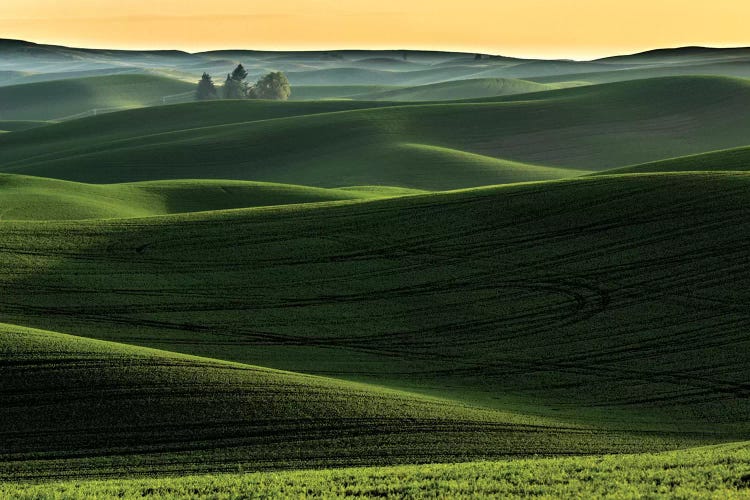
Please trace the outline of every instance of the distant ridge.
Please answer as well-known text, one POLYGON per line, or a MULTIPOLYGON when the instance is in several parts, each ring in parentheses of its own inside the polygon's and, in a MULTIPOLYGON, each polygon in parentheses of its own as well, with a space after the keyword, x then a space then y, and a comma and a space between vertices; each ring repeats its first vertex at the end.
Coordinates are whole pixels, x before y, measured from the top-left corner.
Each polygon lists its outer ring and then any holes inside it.
MULTIPOLYGON (((88 48, 70 47, 61 45, 39 44, 23 40, 11 39, 0 39, 0 50, 7 49, 21 49, 45 51, 54 51, 77 52, 91 54, 126 55, 138 55, 143 54, 160 55, 174 57, 194 57, 194 54, 184 51, 173 49, 135 50, 96 48, 88 48)), ((23 55, 30 55, 26 53, 23 55)))
POLYGON ((608 61, 608 62, 631 58, 654 58, 684 56, 713 56, 721 54, 736 56, 750 56, 750 47, 730 47, 726 48, 716 47, 692 46, 686 46, 684 47, 666 48, 654 49, 646 51, 629 54, 610 56, 604 58, 596 59, 596 61, 608 61))
MULTIPOLYGON (((70 47, 65 45, 43 44, 24 40, 0 38, 0 51, 10 48, 38 49, 47 51, 58 50, 92 54, 129 55, 145 54, 175 57, 194 57, 206 56, 210 57, 265 56, 288 56, 297 54, 308 57, 333 58, 349 58, 378 55, 402 58, 405 53, 407 57, 422 57, 451 55, 459 57, 464 56, 476 56, 476 52, 406 49, 343 49, 317 50, 281 50, 225 49, 191 52, 174 49, 150 49, 136 50, 70 47)), ((750 47, 722 47, 684 46, 686 47, 660 48, 629 54, 619 54, 591 60, 595 61, 612 61, 625 58, 646 57, 713 55, 723 53, 734 55, 750 55, 750 47)), ((569 62, 580 60, 569 58, 527 58, 485 53, 479 54, 489 60, 520 61, 554 61, 569 62)))

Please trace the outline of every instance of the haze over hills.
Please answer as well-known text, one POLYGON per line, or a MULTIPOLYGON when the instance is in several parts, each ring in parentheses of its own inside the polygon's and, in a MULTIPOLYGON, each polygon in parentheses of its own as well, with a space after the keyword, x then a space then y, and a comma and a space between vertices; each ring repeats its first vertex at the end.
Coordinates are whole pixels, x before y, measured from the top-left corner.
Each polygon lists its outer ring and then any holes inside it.
POLYGON ((250 491, 326 493, 320 483, 343 484, 334 494, 392 497, 552 494, 567 496, 742 496, 749 457, 750 268, 746 265, 750 232, 750 79, 750 49, 667 49, 591 61, 543 60, 429 51, 114 51, 0 41, 0 442, 0 496, 140 497, 248 496, 250 491), (285 71, 291 83, 292 100, 220 99, 195 101, 197 80, 207 70, 218 84, 241 62, 251 82, 269 71, 285 71), (367 465, 375 469, 330 469, 367 465), (322 469, 283 473, 280 469, 322 469))
POLYGON ((606 58, 594 61, 552 60, 530 60, 492 55, 406 50, 348 50, 280 52, 241 50, 212 51, 192 54, 173 50, 135 51, 73 48, 38 44, 15 40, 0 40, 0 86, 15 86, 0 98, 0 120, 42 119, 47 120, 69 119, 100 112, 139 106, 148 106, 189 100, 188 94, 180 97, 182 82, 194 84, 204 70, 213 74, 218 84, 236 64, 241 63, 247 68, 252 79, 275 70, 286 72, 292 85, 301 89, 296 99, 384 99, 425 101, 493 96, 544 90, 539 84, 564 87, 666 76, 699 75, 750 77, 748 49, 717 49, 688 47, 606 58), (98 95, 97 85, 104 84, 122 88, 131 87, 134 75, 152 75, 183 81, 150 85, 141 98, 136 98, 130 93, 118 100, 113 96, 106 107, 88 94, 98 95), (50 87, 18 87, 29 83, 60 82, 66 80, 71 83, 55 83, 50 87), (92 77, 112 77, 110 80, 87 80, 92 77), (36 103, 37 109, 26 107, 30 102, 36 103))

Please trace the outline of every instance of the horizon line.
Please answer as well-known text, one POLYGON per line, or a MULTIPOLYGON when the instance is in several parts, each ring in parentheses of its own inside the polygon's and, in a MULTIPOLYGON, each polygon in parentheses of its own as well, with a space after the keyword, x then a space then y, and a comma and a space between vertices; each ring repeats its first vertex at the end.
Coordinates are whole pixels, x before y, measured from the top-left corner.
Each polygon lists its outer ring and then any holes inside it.
POLYGON ((452 54, 479 54, 492 57, 500 57, 529 60, 590 62, 609 58, 635 56, 658 51, 696 49, 719 50, 733 50, 750 49, 750 46, 734 45, 720 45, 716 46, 700 44, 655 47, 648 49, 631 52, 613 52, 607 55, 592 58, 580 57, 568 57, 517 55, 510 53, 499 53, 462 49, 458 47, 451 49, 392 47, 360 47, 332 48, 323 46, 319 47, 299 48, 278 48, 274 49, 264 48, 209 48, 197 50, 173 47, 127 48, 115 45, 89 46, 50 42, 39 42, 17 38, 0 38, 1 41, 19 42, 34 45, 64 48, 78 50, 113 50, 131 52, 146 52, 175 51, 197 56, 202 53, 240 51, 277 53, 288 52, 327 52, 368 51, 375 52, 379 51, 402 52, 430 52, 452 54))

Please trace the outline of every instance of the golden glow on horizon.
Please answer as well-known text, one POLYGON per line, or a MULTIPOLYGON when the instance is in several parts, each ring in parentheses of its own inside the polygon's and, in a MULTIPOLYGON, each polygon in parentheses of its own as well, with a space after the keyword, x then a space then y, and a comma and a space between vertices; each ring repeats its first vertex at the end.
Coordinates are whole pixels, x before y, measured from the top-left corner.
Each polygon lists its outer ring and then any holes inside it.
POLYGON ((38 42, 80 46, 118 48, 173 48, 193 51, 222 48, 275 49, 398 48, 477 51, 517 56, 588 58, 657 48, 689 45, 750 46, 750 30, 746 27, 750 14, 750 2, 738 0, 717 0, 710 2, 695 0, 526 0, 507 2, 484 0, 377 0, 287 0, 278 4, 231 0, 212 2, 186 0, 1 0, 0 5, 0 38, 15 38, 38 42))

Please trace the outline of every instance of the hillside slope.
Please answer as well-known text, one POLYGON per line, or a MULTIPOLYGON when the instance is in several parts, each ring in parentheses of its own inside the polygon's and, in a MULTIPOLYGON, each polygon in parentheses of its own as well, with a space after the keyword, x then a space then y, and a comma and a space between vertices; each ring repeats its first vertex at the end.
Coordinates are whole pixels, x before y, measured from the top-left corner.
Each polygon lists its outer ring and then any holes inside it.
POLYGON ((402 88, 401 86, 381 85, 302 85, 293 87, 293 93, 290 97, 291 100, 304 100, 308 101, 329 99, 361 99, 360 96, 402 88))
POLYGON ((736 148, 674 158, 625 167, 605 172, 614 174, 656 172, 699 171, 750 171, 750 147, 736 148))
POLYGON ((50 124, 49 122, 41 121, 12 121, 0 120, 0 130, 7 132, 16 131, 26 130, 50 124))
POLYGON ((128 184, 94 185, 34 177, 0 174, 0 220, 63 220, 142 217, 178 213, 264 206, 375 198, 413 193, 386 189, 326 189, 301 186, 243 181, 182 180, 145 182, 128 184))
MULTIPOLYGON (((706 77, 660 79, 558 90, 468 102, 395 106, 299 116, 133 137, 71 144, 43 140, 44 134, 62 133, 69 124, 0 136, 0 171, 88 182, 117 182, 177 178, 230 178, 332 187, 361 184, 382 184, 432 190, 471 187, 505 182, 502 169, 495 175, 477 175, 473 172, 462 173, 463 161, 448 162, 458 179, 430 173, 430 158, 404 160, 401 149, 410 144, 481 155, 493 159, 577 170, 567 174, 560 170, 558 177, 578 175, 582 169, 601 170, 746 144, 750 126, 750 83, 744 80, 706 77)), ((525 180, 546 179, 529 175, 525 180)), ((297 107, 307 103, 288 103, 297 107)))
MULTIPOLYGON (((88 77, 0 87, 0 120, 56 120, 87 112, 92 112, 97 108, 101 111, 161 104, 163 98, 177 94, 184 94, 193 91, 196 86, 185 82, 151 75, 129 74, 95 77, 88 77)), ((185 96, 185 100, 192 100, 192 96, 185 96)))
POLYGON ((689 433, 720 439, 741 437, 750 432, 750 399, 747 392, 750 318, 744 305, 750 300, 750 272, 747 267, 749 174, 661 174, 595 177, 325 206, 301 205, 127 220, 79 222, 6 222, 0 264, 0 313, 9 323, 283 369, 375 383, 530 414, 538 414, 604 428, 689 433))
POLYGON ((0 324, 0 374, 3 380, 0 402, 3 442, 0 452, 0 478, 26 479, 176 473, 351 464, 452 461, 546 450, 548 454, 680 446, 691 440, 657 438, 557 425, 549 421, 465 406, 448 401, 369 386, 169 353, 0 324))
POLYGON ((379 103, 354 101, 296 102, 219 100, 221 101, 197 102, 127 110, 50 125, 41 130, 30 131, 15 136, 15 140, 3 143, 0 149, 0 162, 5 163, 15 159, 32 158, 48 153, 77 150, 81 148, 112 143, 126 139, 136 139, 181 130, 205 128, 220 125, 239 124, 256 121, 313 114, 362 109, 392 105, 386 102, 379 103))
POLYGON ((444 82, 426 85, 381 91, 372 93, 364 93, 357 98, 372 100, 409 101, 437 101, 454 100, 511 95, 557 89, 559 86, 542 84, 521 80, 498 78, 486 78, 482 79, 472 79, 444 82))

